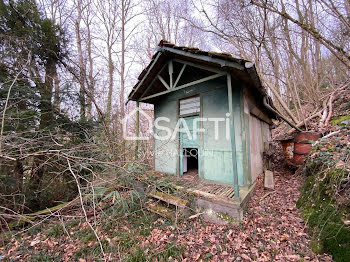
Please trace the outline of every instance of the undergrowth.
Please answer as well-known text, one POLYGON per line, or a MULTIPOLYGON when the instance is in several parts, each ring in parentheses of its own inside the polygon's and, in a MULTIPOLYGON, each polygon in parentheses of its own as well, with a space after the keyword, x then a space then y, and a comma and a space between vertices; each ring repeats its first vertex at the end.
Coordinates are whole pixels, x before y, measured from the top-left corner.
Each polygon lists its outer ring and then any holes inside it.
POLYGON ((330 253, 336 262, 350 261, 350 228, 348 224, 350 219, 350 185, 349 162, 350 151, 349 138, 350 130, 344 129, 336 136, 322 141, 316 146, 314 146, 313 151, 307 163, 304 168, 304 172, 306 179, 301 191, 301 195, 296 205, 302 210, 302 217, 307 221, 312 239, 310 244, 313 251, 317 253, 321 253, 325 252, 330 253))

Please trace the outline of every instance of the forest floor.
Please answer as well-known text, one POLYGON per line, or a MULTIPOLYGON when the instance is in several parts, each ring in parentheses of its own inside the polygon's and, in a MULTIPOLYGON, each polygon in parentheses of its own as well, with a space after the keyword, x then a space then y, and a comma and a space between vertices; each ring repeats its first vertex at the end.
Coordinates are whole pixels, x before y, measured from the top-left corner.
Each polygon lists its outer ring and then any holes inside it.
MULTIPOLYGON (((307 233, 307 225, 300 217, 300 213, 296 207, 296 202, 299 196, 299 191, 303 178, 284 167, 276 165, 274 169, 275 191, 268 191, 263 188, 263 176, 258 177, 255 192, 249 204, 243 221, 238 225, 215 225, 201 220, 200 216, 193 219, 187 219, 180 222, 176 225, 145 210, 135 212, 123 217, 106 214, 98 220, 96 230, 103 248, 104 254, 93 232, 83 218, 78 219, 66 218, 62 221, 56 221, 44 222, 14 237, 4 246, 0 248, 0 261, 92 261, 103 260, 114 261, 118 260, 129 261, 333 261, 329 255, 315 255, 309 247, 310 238, 307 233)), ((97 219, 91 216, 89 220, 93 223, 97 219)))

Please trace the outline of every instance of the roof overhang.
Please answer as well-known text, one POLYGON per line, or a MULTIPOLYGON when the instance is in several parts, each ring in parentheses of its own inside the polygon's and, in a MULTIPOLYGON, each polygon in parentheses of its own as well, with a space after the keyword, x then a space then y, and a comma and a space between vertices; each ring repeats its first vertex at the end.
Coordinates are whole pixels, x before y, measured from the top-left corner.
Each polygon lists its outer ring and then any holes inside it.
POLYGON ((138 82, 134 87, 128 97, 128 101, 139 101, 147 88, 148 88, 159 71, 162 70, 168 61, 174 59, 181 60, 215 69, 224 72, 230 72, 233 77, 245 83, 254 90, 251 90, 256 93, 263 98, 263 97, 268 95, 265 88, 262 85, 261 81, 254 64, 247 60, 234 58, 229 54, 203 51, 196 48, 179 47, 169 43, 160 41, 160 46, 156 47, 156 52, 148 66, 142 71, 138 78, 138 82))

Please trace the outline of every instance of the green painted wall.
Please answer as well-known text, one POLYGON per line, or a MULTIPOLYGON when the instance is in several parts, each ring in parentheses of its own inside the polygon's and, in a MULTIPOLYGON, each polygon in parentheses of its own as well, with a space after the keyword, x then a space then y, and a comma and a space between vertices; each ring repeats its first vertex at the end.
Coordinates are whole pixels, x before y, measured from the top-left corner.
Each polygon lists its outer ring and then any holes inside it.
MULTIPOLYGON (((155 170, 161 172, 172 174, 178 174, 178 155, 179 147, 178 138, 173 141, 163 141, 155 139, 154 143, 155 155, 154 154, 155 162, 155 170)), ((154 113, 155 119, 158 117, 167 117, 172 121, 169 123, 161 120, 160 125, 168 127, 172 130, 174 130, 178 117, 176 109, 178 105, 177 101, 168 101, 162 100, 154 106, 154 113)), ((165 131, 155 129, 154 127, 154 132, 161 136, 165 131)))
MULTIPOLYGON (((226 183, 233 183, 231 144, 230 139, 226 137, 226 120, 228 111, 228 101, 226 76, 170 93, 162 96, 158 103, 154 104, 155 117, 165 116, 171 118, 171 123, 166 125, 174 130, 178 117, 178 100, 182 98, 188 97, 199 94, 201 98, 201 110, 200 117, 205 118, 223 118, 224 121, 218 123, 219 139, 215 139, 214 133, 215 126, 214 122, 201 122, 201 127, 205 129, 200 138, 200 177, 209 180, 226 183)), ((243 185, 247 184, 249 174, 248 161, 248 150, 246 136, 243 132, 246 127, 247 120, 244 116, 243 109, 243 99, 241 84, 233 82, 232 86, 233 98, 234 120, 235 124, 236 156, 239 184, 243 185)), ((179 138, 177 137, 175 141, 155 141, 155 147, 156 151, 155 160, 155 170, 173 174, 180 174, 180 157, 168 153, 171 152, 179 152, 179 138)), ((155 129, 155 133, 160 131, 155 129)))
POLYGON ((211 118, 225 118, 224 122, 218 122, 218 127, 219 133, 218 140, 215 139, 215 126, 214 122, 203 122, 203 127, 206 131, 203 135, 203 143, 202 147, 203 151, 202 156, 202 177, 209 180, 224 182, 233 184, 233 175, 231 147, 230 137, 226 138, 226 124, 227 114, 229 110, 228 105, 227 89, 226 84, 222 88, 210 91, 201 95, 202 107, 202 117, 211 118))

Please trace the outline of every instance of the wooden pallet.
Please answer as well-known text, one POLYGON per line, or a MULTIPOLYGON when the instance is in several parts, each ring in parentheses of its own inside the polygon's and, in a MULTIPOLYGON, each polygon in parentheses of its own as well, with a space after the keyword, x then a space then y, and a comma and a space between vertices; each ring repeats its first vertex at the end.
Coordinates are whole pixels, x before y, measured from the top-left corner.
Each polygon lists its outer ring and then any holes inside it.
POLYGON ((222 185, 215 184, 205 183, 202 182, 201 184, 193 188, 193 190, 195 190, 203 192, 210 194, 212 194, 216 196, 225 198, 230 199, 234 199, 235 195, 234 194, 234 189, 232 186, 222 185))

